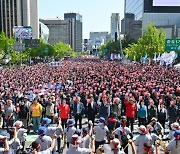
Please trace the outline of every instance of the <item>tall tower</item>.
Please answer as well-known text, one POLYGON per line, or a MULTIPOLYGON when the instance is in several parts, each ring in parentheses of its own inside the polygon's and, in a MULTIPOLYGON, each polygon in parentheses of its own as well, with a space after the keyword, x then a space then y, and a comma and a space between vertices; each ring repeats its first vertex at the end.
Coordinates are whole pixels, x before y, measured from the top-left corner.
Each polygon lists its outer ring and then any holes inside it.
POLYGON ((38 0, 0 0, 0 31, 4 31, 7 36, 12 37, 13 33, 13 27, 16 26, 31 26, 33 30, 33 38, 37 38, 39 37, 39 33, 38 12, 38 0))
POLYGON ((118 32, 120 23, 120 18, 119 13, 112 13, 111 18, 111 39, 115 39, 115 33, 117 36, 118 32))
POLYGON ((76 13, 65 13, 64 16, 64 20, 69 20, 71 22, 70 35, 71 35, 70 38, 70 44, 74 51, 82 51, 82 16, 80 14, 76 13))

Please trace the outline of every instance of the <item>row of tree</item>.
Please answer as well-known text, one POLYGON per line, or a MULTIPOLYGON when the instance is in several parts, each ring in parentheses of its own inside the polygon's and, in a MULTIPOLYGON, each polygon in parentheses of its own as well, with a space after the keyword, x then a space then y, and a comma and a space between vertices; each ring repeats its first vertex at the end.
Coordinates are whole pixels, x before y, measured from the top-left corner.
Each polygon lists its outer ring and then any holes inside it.
POLYGON ((138 39, 137 43, 135 43, 129 44, 129 47, 125 48, 125 51, 124 49, 127 58, 128 58, 135 61, 139 61, 141 58, 142 57, 146 56, 152 58, 153 58, 156 53, 157 55, 163 53, 165 50, 165 42, 166 34, 162 29, 158 30, 152 23, 149 23, 147 26, 147 28, 143 30, 143 36, 138 39))
MULTIPOLYGON (((143 34, 142 37, 139 38, 137 42, 131 39, 126 35, 122 41, 121 40, 123 50, 127 58, 133 60, 138 61, 143 57, 146 55, 152 58, 156 52, 156 54, 162 53, 164 52, 164 48, 165 42, 166 34, 163 30, 159 30, 151 23, 150 22, 145 30, 143 30, 143 34)), ((112 53, 119 53, 120 49, 120 41, 110 41, 105 45, 101 46, 101 50, 100 54, 102 55, 106 55, 112 53), (107 52, 103 52, 103 51, 105 48, 107 52)))
POLYGON ((72 48, 68 45, 61 42, 59 42, 53 45, 51 45, 47 43, 42 40, 40 40, 40 44, 38 48, 28 48, 24 51, 22 53, 18 52, 13 49, 13 45, 16 41, 16 39, 14 37, 10 38, 7 37, 4 32, 1 32, 0 35, 0 58, 1 60, 7 57, 11 59, 11 63, 20 63, 21 59, 24 62, 28 61, 30 58, 33 59, 38 57, 39 58, 45 58, 43 57, 52 58, 62 58, 66 56, 70 56, 72 57, 76 56, 75 52, 73 52, 72 48))

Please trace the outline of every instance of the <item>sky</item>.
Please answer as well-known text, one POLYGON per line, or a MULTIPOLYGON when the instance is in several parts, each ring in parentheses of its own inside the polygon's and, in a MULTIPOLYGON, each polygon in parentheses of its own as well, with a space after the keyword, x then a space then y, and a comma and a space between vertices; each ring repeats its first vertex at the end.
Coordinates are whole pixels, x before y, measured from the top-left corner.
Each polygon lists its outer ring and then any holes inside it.
POLYGON ((54 18, 58 17, 63 20, 64 18, 64 13, 78 13, 82 15, 83 21, 83 38, 89 38, 89 33, 92 32, 99 32, 106 31, 110 32, 110 21, 111 13, 120 13, 120 18, 122 19, 124 15, 124 0, 39 0, 39 18, 54 18))

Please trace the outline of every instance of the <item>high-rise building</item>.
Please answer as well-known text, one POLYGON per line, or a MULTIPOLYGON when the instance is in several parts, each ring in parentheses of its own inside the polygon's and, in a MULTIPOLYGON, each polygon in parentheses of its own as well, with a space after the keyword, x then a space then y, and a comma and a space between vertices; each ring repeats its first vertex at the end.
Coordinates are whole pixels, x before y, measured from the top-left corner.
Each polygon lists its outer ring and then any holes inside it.
MULTIPOLYGON (((147 24, 150 22, 155 23, 153 24, 159 28, 162 27, 165 31, 167 35, 167 37, 177 37, 178 35, 178 27, 180 27, 180 19, 179 21, 180 13, 180 1, 178 0, 168 0, 164 1, 156 0, 125 0, 125 14, 128 13, 133 13, 135 17, 135 20, 142 20, 142 29, 146 28, 147 24)), ((125 24, 126 26, 126 21, 125 24)))
POLYGON ((39 37, 39 33, 38 12, 38 0, 0 0, 0 31, 4 31, 7 36, 11 37, 13 34, 13 27, 16 26, 31 26, 33 30, 33 38, 37 38, 39 37))
POLYGON ((70 41, 71 41, 70 43, 71 47, 75 50, 73 51, 82 51, 82 42, 83 44, 82 39, 82 16, 80 14, 76 13, 65 13, 64 16, 64 20, 67 20, 71 22, 70 34, 71 35, 70 38, 71 38, 70 41))
MULTIPOLYGON (((66 20, 62 20, 59 18, 52 18, 50 19, 40 19, 40 23, 41 22, 46 25, 49 29, 49 36, 48 43, 53 45, 54 44, 60 41, 66 44, 70 44, 72 42, 71 37, 71 21, 66 20)), ((72 45, 71 47, 73 48, 72 45)))
POLYGON ((110 34, 107 32, 90 32, 90 34, 89 47, 88 48, 89 50, 96 49, 102 45, 108 43, 109 40, 110 42, 110 34))
POLYGON ((48 43, 49 37, 49 29, 46 25, 41 22, 39 22, 39 38, 43 39, 46 43, 48 43))
POLYGON ((124 19, 124 24, 123 22, 124 26, 124 31, 123 35, 124 34, 131 40, 137 41, 140 36, 141 38, 142 33, 141 28, 142 30, 142 20, 135 20, 135 15, 132 13, 126 13, 124 19))
POLYGON ((117 35, 120 29, 120 18, 119 13, 112 13, 111 18, 111 39, 115 39, 115 33, 117 33, 117 35))

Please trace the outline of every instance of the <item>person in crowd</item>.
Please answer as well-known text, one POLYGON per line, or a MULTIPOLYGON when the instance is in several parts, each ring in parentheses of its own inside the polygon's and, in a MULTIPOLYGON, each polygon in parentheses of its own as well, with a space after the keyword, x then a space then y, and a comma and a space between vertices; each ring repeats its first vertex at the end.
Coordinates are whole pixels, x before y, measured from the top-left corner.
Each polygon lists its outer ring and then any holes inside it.
POLYGON ((94 100, 92 93, 89 97, 89 101, 88 99, 86 106, 86 110, 88 121, 90 121, 90 119, 93 123, 93 125, 95 121, 95 117, 97 113, 97 105, 94 101, 94 100))
POLYGON ((148 116, 148 123, 150 123, 152 118, 154 117, 157 118, 157 108, 154 104, 153 98, 152 100, 151 98, 149 102, 150 104, 148 106, 147 110, 148 114, 147 118, 148 116))
POLYGON ((14 154, 19 153, 20 153, 20 151, 22 148, 19 138, 17 138, 17 132, 15 127, 11 128, 13 129, 10 129, 9 133, 10 131, 10 138, 8 142, 10 150, 9 149, 10 153, 14 154))
POLYGON ((162 135, 163 137, 164 133, 164 129, 161 124, 160 124, 156 118, 152 118, 151 121, 150 125, 152 126, 151 131, 152 132, 159 136, 160 135, 162 135))
POLYGON ((73 113, 75 120, 75 126, 77 129, 77 123, 79 120, 79 129, 83 128, 82 127, 82 118, 84 114, 85 109, 83 103, 79 101, 82 99, 78 96, 77 98, 76 96, 76 100, 73 104, 73 113))
POLYGON ((75 123, 74 119, 68 119, 67 123, 67 127, 64 131, 64 147, 65 147, 67 143, 67 148, 69 148, 69 144, 71 143, 72 136, 75 132, 76 131, 76 127, 74 127, 75 123))
POLYGON ((45 117, 46 112, 46 108, 47 102, 49 100, 46 100, 44 95, 42 94, 38 97, 38 101, 39 103, 42 107, 41 120, 44 116, 45 117))
POLYGON ((51 154, 54 148, 55 148, 56 142, 56 134, 54 134, 52 140, 52 142, 49 148, 43 151, 40 151, 41 147, 41 144, 36 141, 32 142, 32 154, 51 154))
POLYGON ((27 104, 25 104, 24 100, 22 100, 19 107, 20 111, 18 114, 18 120, 23 122, 24 128, 28 128, 27 127, 29 116, 29 107, 28 109, 27 104))
POLYGON ((142 126, 138 127, 138 131, 140 135, 136 138, 135 144, 137 147, 137 153, 140 154, 144 154, 143 149, 145 143, 148 144, 150 144, 152 139, 150 135, 148 133, 145 126, 141 125, 142 126))
POLYGON ((141 101, 140 101, 137 107, 138 107, 138 114, 137 112, 138 120, 138 126, 142 125, 146 125, 147 115, 148 117, 147 111, 147 107, 145 105, 143 100, 141 101))
POLYGON ((135 103, 135 98, 134 100, 133 95, 130 95, 130 98, 128 98, 129 94, 127 93, 125 97, 125 99, 124 103, 126 107, 126 113, 125 114, 127 118, 127 125, 126 123, 127 127, 131 126, 131 130, 132 132, 134 128, 133 124, 134 126, 134 121, 137 109, 137 107, 135 103))
POLYGON ((42 105, 38 102, 37 98, 35 98, 32 105, 31 105, 30 109, 32 113, 33 126, 33 130, 34 134, 36 134, 38 129, 39 129, 40 122, 42 114, 42 105))
POLYGON ((21 128, 23 124, 22 121, 16 121, 13 125, 14 128, 16 128, 17 137, 19 140, 22 146, 22 150, 24 150, 25 146, 25 143, 27 134, 27 130, 23 128, 21 128))
POLYGON ((81 138, 76 134, 75 133, 72 137, 71 141, 71 145, 67 152, 67 154, 79 154, 94 153, 95 151, 94 137, 93 139, 92 137, 91 143, 91 147, 89 148, 80 148, 79 144, 81 143, 81 138))
POLYGON ((166 149, 166 151, 167 151, 173 154, 178 154, 180 151, 180 130, 176 130, 174 133, 174 138, 168 145, 166 149))
POLYGON ((122 107, 120 106, 122 106, 121 101, 118 97, 115 97, 113 101, 113 104, 111 106, 111 112, 116 113, 118 118, 122 117, 121 116, 121 111, 122 107))
POLYGON ((27 108, 30 109, 31 103, 28 99, 27 95, 26 97, 25 95, 23 101, 27 108))
POLYGON ((52 143, 52 138, 51 137, 46 135, 47 128, 43 126, 39 127, 38 131, 38 135, 39 135, 36 139, 35 141, 40 144, 40 148, 39 151, 44 151, 50 148, 52 143))
POLYGON ((10 149, 9 146, 7 138, 7 136, 4 136, 0 135, 0 153, 8 153, 10 149))
POLYGON ((7 130, 9 126, 12 127, 15 119, 15 116, 14 115, 16 111, 15 107, 12 103, 12 100, 8 99, 7 101, 7 105, 5 107, 5 119, 7 130))
POLYGON ((45 115, 50 119, 51 119, 52 122, 53 120, 53 118, 56 113, 57 113, 57 109, 54 103, 53 102, 52 98, 49 98, 49 99, 45 108, 45 115))
POLYGON ((82 143, 82 148, 90 148, 91 139, 93 127, 93 125, 92 121, 89 121, 89 125, 90 127, 89 131, 87 127, 86 129, 86 127, 82 129, 82 139, 81 137, 82 143))
POLYGON ((99 122, 97 126, 94 126, 93 131, 95 135, 95 148, 96 150, 99 146, 104 144, 105 142, 106 136, 109 131, 108 128, 105 123, 106 121, 104 117, 100 117, 99 120, 99 122))
POLYGON ((112 132, 117 128, 120 126, 120 122, 117 118, 117 114, 115 113, 111 113, 107 121, 107 125, 110 132, 112 132))
POLYGON ((147 131, 148 134, 149 132, 149 136, 150 135, 152 139, 150 143, 151 145, 155 145, 156 143, 156 141, 158 141, 162 139, 163 138, 161 138, 153 132, 153 127, 151 125, 147 125, 147 129, 146 127, 147 131))
MULTIPOLYGON (((133 137, 132 133, 130 129, 131 128, 126 127, 127 120, 125 116, 122 116, 121 119, 121 123, 119 127, 114 131, 115 133, 115 137, 119 139, 122 147, 125 148, 127 146, 129 138, 132 139, 133 137)), ((127 147, 124 151, 126 154, 128 154, 128 149, 127 147)))
POLYGON ((67 121, 70 116, 70 106, 66 103, 66 99, 63 99, 62 102, 62 104, 58 105, 57 109, 58 107, 60 114, 59 118, 60 117, 61 118, 62 126, 62 127, 64 130, 67 126, 67 121))
POLYGON ((4 128, 3 127, 4 118, 3 120, 3 118, 2 111, 0 111, 0 129, 4 128))
MULTIPOLYGON (((45 118, 42 119, 42 121, 41 126, 45 126, 46 128, 46 135, 51 137, 52 139, 53 137, 53 135, 56 134, 57 136, 57 144, 58 152, 62 151, 61 150, 61 141, 60 136, 63 135, 63 130, 61 124, 61 120, 57 115, 57 120, 55 116, 54 118, 53 121, 53 123, 52 125, 51 119, 45 118)), ((54 149, 53 152, 54 154, 56 151, 56 149, 54 149)))
POLYGON ((160 103, 159 107, 158 105, 158 121, 162 126, 165 130, 165 122, 166 122, 168 118, 167 109, 166 109, 164 104, 163 103, 160 103))
POLYGON ((107 95, 103 94, 105 95, 99 96, 97 103, 99 106, 99 117, 102 117, 106 119, 107 121, 109 114, 110 116, 110 104, 109 104, 107 95), (102 96, 102 100, 101 98, 102 96))
POLYGON ((169 127, 172 123, 176 122, 178 115, 177 116, 178 112, 178 108, 176 104, 175 100, 171 100, 170 102, 170 106, 167 108, 169 121, 169 127))
POLYGON ((174 134, 176 130, 180 130, 180 128, 179 123, 175 122, 176 123, 171 124, 171 129, 169 133, 163 140, 165 141, 170 140, 171 142, 174 138, 174 134))

